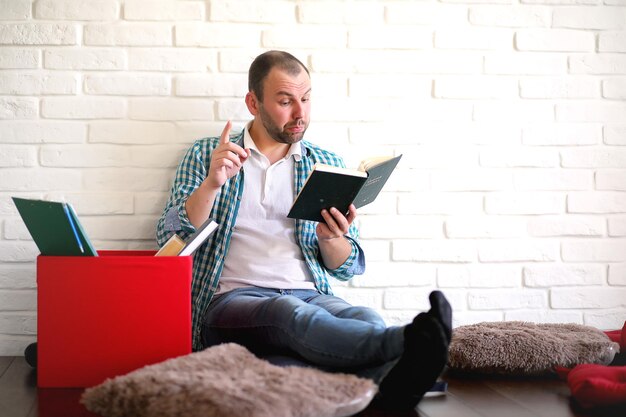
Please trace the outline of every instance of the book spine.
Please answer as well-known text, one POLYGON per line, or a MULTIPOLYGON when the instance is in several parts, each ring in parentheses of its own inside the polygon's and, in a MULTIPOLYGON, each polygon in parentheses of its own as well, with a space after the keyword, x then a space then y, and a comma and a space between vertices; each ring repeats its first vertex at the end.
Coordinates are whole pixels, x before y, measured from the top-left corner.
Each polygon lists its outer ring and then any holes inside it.
POLYGON ((73 220, 68 207, 67 204, 63 203, 62 205, 65 214, 73 232, 73 234, 80 250, 80 252, 84 254, 85 252, 84 248, 73 220))
POLYGON ((201 244, 205 242, 212 233, 217 229, 218 225, 216 222, 209 218, 191 237, 179 254, 179 256, 187 256, 192 254, 201 244))

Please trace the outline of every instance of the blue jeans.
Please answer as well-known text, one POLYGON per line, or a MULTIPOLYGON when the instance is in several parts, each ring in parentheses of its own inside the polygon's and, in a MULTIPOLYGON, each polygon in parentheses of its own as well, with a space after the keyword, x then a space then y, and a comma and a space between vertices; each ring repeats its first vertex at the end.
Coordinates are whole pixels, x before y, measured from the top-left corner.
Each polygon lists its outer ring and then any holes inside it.
POLYGON ((370 308, 352 306, 338 297, 321 294, 312 290, 280 290, 250 287, 233 290, 215 297, 211 302, 204 318, 202 329, 202 337, 205 347, 228 342, 239 343, 260 356, 275 355, 286 355, 295 359, 290 362, 306 366, 311 366, 328 371, 347 372, 372 379, 378 384, 398 360, 403 351, 404 338, 403 327, 387 327, 380 315, 370 308))

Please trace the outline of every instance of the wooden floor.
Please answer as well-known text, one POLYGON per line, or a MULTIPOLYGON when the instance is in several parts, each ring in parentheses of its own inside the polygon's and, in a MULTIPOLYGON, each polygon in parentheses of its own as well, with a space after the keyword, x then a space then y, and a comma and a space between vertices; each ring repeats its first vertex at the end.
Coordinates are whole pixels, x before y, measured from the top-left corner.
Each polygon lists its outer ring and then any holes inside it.
MULTIPOLYGON (((358 414, 358 417, 383 417, 388 416, 405 417, 588 417, 626 417, 626 408, 597 410, 592 413, 579 410, 570 400, 568 386, 561 381, 549 379, 474 379, 456 378, 449 375, 443 378, 449 382, 448 393, 444 396, 423 399, 415 411, 400 413, 383 412, 369 408, 358 414)), ((36 372, 28 366, 23 357, 0 357, 0 417, 99 417, 83 408, 78 402, 82 389, 37 389, 36 384, 36 372)))

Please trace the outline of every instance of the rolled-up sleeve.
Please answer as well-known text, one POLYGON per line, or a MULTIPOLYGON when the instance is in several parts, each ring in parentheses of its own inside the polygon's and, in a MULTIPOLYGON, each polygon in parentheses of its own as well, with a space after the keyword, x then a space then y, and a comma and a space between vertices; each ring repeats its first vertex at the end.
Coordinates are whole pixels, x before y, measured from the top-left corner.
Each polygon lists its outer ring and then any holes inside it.
POLYGON ((362 275, 365 271, 365 258, 363 250, 358 243, 351 238, 347 237, 351 244, 352 248, 350 255, 340 267, 332 270, 328 270, 331 275, 336 278, 342 280, 347 280, 351 278, 355 275, 362 275))
POLYGON ((351 253, 343 264, 337 268, 331 270, 327 269, 328 273, 335 278, 343 281, 348 280, 355 275, 360 275, 364 273, 366 265, 364 252, 358 242, 358 231, 356 227, 352 225, 349 232, 349 234, 344 236, 351 243, 351 253))
POLYGON ((194 232, 195 228, 189 219, 185 208, 185 204, 190 195, 199 187, 206 177, 207 168, 205 164, 205 157, 200 144, 197 141, 187 152, 177 169, 174 181, 168 201, 164 210, 157 224, 157 242, 160 247, 175 233, 184 239, 190 234, 194 232))

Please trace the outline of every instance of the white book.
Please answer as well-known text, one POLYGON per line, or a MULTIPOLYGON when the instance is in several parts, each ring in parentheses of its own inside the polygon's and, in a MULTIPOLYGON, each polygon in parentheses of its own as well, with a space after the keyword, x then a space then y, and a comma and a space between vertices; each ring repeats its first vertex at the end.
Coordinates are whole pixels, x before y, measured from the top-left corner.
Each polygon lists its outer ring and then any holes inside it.
POLYGON ((217 229, 219 225, 213 219, 208 219, 191 235, 190 235, 184 248, 180 252, 177 256, 186 256, 190 255, 213 234, 217 229))

